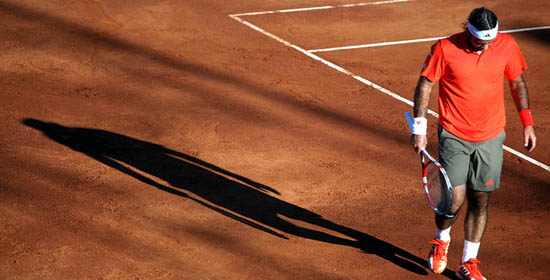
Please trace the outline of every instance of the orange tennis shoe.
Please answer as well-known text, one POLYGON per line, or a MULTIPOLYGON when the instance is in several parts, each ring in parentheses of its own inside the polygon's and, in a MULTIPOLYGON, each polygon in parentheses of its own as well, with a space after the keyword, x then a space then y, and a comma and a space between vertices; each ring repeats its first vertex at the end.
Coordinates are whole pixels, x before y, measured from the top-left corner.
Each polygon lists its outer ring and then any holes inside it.
POLYGON ((438 239, 434 239, 429 242, 432 246, 431 250, 428 257, 428 264, 430 269, 436 274, 441 274, 445 269, 447 265, 447 256, 448 248, 450 241, 446 242, 438 239))
POLYGON ((458 271, 457 270, 456 275, 459 279, 468 280, 486 280, 486 279, 481 273, 477 266, 477 265, 481 263, 475 258, 473 258, 462 264, 461 265, 458 271))

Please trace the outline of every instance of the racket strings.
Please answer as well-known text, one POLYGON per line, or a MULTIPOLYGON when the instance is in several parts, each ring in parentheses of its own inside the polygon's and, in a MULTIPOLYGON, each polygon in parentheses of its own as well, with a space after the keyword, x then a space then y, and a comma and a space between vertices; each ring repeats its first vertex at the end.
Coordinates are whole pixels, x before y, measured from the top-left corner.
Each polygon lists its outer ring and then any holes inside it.
POLYGON ((452 206, 447 204, 451 201, 450 194, 446 185, 446 182, 440 169, 437 165, 431 162, 426 166, 426 174, 428 185, 428 191, 432 206, 444 212, 452 206))

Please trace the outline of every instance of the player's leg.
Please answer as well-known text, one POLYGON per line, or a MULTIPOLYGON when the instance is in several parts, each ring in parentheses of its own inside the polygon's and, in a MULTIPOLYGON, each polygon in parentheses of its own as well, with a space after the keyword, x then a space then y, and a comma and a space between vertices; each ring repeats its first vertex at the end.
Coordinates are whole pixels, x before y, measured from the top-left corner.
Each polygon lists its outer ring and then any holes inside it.
POLYGON ((464 225, 465 235, 465 239, 472 242, 480 243, 485 231, 488 219, 488 208, 491 192, 476 191, 471 189, 467 190, 468 203, 467 212, 464 225))
POLYGON ((475 144, 475 151, 472 155, 472 163, 469 173, 469 180, 467 193, 468 207, 464 225, 465 235, 464 249, 461 264, 457 272, 457 276, 462 279, 484 279, 480 271, 477 266, 480 262, 478 261, 477 256, 480 247, 481 241, 484 235, 488 219, 488 209, 491 193, 499 187, 503 156, 502 145, 505 138, 505 133, 503 132, 493 139, 475 144))
POLYGON ((463 253, 461 264, 467 263, 473 260, 477 270, 477 256, 482 239, 486 229, 488 218, 488 209, 491 192, 476 191, 472 189, 468 189, 467 192, 468 202, 468 206, 464 224, 465 238, 463 253))
POLYGON ((466 184, 468 180, 468 176, 470 169, 470 154, 474 151, 467 142, 453 135, 440 126, 438 130, 439 146, 439 161, 445 169, 450 181, 453 186, 453 201, 449 215, 436 215, 436 222, 437 228, 442 230, 450 227, 456 220, 459 212, 466 199, 466 184))
POLYGON ((456 273, 459 279, 485 279, 482 274, 477 265, 480 263, 477 258, 477 256, 482 239, 484 235, 488 219, 488 208, 491 192, 476 191, 472 189, 468 188, 467 192, 468 202, 468 206, 464 224, 465 236, 463 255, 461 262, 461 265, 456 273))
POLYGON ((466 185, 462 185, 453 187, 453 203, 449 214, 443 215, 436 214, 435 216, 436 232, 433 239, 429 243, 433 245, 428 256, 428 266, 434 273, 439 274, 445 270, 447 263, 447 254, 451 238, 450 235, 451 227, 455 222, 457 220, 459 211, 464 203, 466 194, 466 185))
POLYGON ((429 242, 432 246, 428 258, 428 264, 431 270, 437 274, 441 273, 445 270, 447 263, 447 254, 450 241, 450 235, 451 227, 457 219, 459 211, 464 203, 466 196, 466 185, 469 168, 470 157, 469 156, 470 150, 468 146, 464 144, 462 140, 451 134, 440 126, 438 131, 439 141, 439 160, 445 169, 453 186, 453 201, 450 213, 443 215, 435 215, 436 232, 434 239, 429 242))
POLYGON ((491 192, 497 189, 499 186, 502 167, 503 155, 502 145, 505 138, 505 133, 503 132, 496 137, 487 141, 481 142, 475 144, 475 151, 472 155, 472 165, 470 166, 468 188, 467 192, 468 206, 464 227, 465 233, 465 247, 469 247, 473 248, 471 252, 465 249, 465 255, 462 262, 466 262, 470 258, 475 258, 477 254, 477 248, 478 248, 486 229, 488 217, 488 208, 491 192))

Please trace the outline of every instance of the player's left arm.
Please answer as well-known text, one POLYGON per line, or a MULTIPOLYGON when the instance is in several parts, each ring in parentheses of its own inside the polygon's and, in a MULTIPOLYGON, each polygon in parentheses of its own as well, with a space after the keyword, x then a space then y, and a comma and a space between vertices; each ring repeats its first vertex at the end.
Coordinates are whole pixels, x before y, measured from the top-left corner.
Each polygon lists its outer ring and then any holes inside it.
POLYGON ((524 126, 524 145, 527 151, 531 152, 535 148, 536 144, 536 137, 534 129, 534 123, 531 116, 528 91, 526 83, 523 75, 521 75, 514 79, 509 81, 512 94, 516 107, 521 119, 524 126))

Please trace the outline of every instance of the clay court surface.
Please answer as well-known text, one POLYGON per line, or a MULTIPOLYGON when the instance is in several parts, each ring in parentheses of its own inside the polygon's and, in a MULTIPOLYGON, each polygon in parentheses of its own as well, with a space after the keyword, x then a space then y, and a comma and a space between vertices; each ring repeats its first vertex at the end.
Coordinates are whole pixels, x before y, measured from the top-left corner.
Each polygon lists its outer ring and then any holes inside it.
MULTIPOLYGON (((459 32, 471 9, 484 5, 497 13, 503 30, 549 26, 550 2, 542 0, 518 1, 407 1, 348 6, 362 1, 198 1, 146 0, 124 1, 1 1, 0 6, 0 171, 0 279, 451 279, 462 255, 464 214, 453 228, 448 270, 442 275, 432 275, 425 263, 434 229, 432 211, 428 208, 420 183, 418 157, 410 147, 408 129, 402 116, 411 106, 322 62, 327 61, 411 101, 422 63, 434 41, 320 52, 310 50, 446 36, 459 32), (245 13, 328 6, 333 8, 254 14, 245 13), (299 49, 322 59, 317 61, 299 49)), ((481 269, 488 279, 546 279, 550 273, 550 172, 543 167, 550 164, 550 28, 513 33, 530 68, 525 72, 538 139, 536 151, 527 154, 522 147, 522 127, 506 84, 507 124, 505 145, 541 163, 542 167, 505 151, 501 188, 492 195, 488 228, 480 250, 481 269)), ((429 151, 436 154, 436 117, 430 117, 429 151)), ((430 108, 437 112, 436 94, 430 108)))

